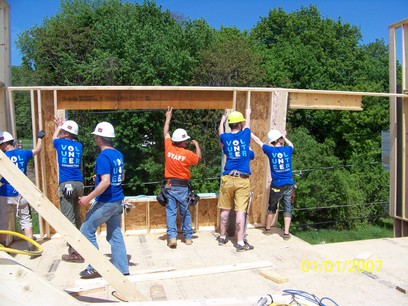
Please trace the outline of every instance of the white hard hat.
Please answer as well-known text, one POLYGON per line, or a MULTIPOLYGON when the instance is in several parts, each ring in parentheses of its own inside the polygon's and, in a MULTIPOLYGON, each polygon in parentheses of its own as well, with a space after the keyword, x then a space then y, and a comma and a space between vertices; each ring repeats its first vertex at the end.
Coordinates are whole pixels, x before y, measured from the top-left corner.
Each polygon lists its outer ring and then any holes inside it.
POLYGON ((175 130, 172 135, 172 141, 177 142, 186 141, 184 140, 190 139, 190 136, 188 136, 186 131, 183 129, 179 128, 175 130))
POLYGON ((276 141, 283 136, 281 132, 275 129, 274 130, 270 130, 268 133, 267 137, 268 137, 269 142, 271 142, 271 143, 276 141))
POLYGON ((9 141, 14 140, 14 138, 11 134, 6 131, 0 131, 0 144, 2 144, 9 141))
POLYGON ((114 138, 115 136, 114 127, 108 122, 99 122, 95 128, 94 132, 90 133, 92 134, 104 137, 110 138, 114 138))
POLYGON ((71 120, 67 120, 69 121, 65 121, 61 127, 61 129, 75 135, 78 135, 78 126, 76 122, 71 120))

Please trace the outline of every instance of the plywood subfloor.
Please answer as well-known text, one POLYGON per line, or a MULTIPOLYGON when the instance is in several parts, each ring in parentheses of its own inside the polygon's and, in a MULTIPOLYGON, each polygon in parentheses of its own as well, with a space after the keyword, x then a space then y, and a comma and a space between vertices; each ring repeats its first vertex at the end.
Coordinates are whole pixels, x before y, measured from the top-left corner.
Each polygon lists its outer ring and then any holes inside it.
MULTIPOLYGON (((211 231, 201 231, 195 234, 192 246, 187 246, 179 239, 177 249, 169 249, 166 245, 166 236, 162 234, 154 234, 126 236, 126 244, 130 263, 131 279, 142 294, 146 296, 149 302, 127 303, 127 305, 253 305, 262 297, 269 295, 282 297, 287 289, 296 289, 311 293, 321 298, 326 297, 333 299, 338 305, 407 305, 408 296, 396 288, 406 285, 408 270, 408 238, 381 239, 312 246, 293 236, 291 240, 285 242, 279 229, 271 236, 265 236, 260 229, 249 229, 249 242, 255 246, 254 250, 241 253, 237 253, 231 242, 223 246, 218 246, 215 233, 211 231), (371 254, 369 260, 382 260, 381 270, 370 273, 342 271, 306 270, 304 264, 308 261, 320 266, 326 262, 343 262, 354 259, 361 253, 371 254), (264 277, 260 272, 266 268, 289 281, 280 283, 264 277), (249 268, 268 261, 267 267, 257 268, 249 268), (221 270, 234 265, 238 268, 227 271, 221 270), (186 275, 172 278, 171 273, 186 275), (205 271, 209 272, 198 275, 196 271, 205 271)), ((22 255, 14 256, 18 261, 63 289, 81 291, 76 297, 83 305, 107 305, 119 302, 111 293, 112 289, 103 279, 81 280, 77 275, 87 264, 69 263, 60 261, 60 257, 67 249, 65 241, 55 238, 41 242, 45 250, 41 257, 30 259, 22 255)), ((110 250, 104 236, 98 238, 101 252, 109 256, 110 250)), ((19 247, 20 242, 16 242, 15 247, 19 247)))

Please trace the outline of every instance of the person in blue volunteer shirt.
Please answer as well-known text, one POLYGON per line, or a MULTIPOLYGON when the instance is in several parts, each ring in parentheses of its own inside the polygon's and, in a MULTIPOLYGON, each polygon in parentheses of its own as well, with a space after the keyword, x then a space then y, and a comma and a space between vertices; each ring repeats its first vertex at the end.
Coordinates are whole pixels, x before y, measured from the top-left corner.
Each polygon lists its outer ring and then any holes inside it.
MULTIPOLYGON (((81 169, 82 155, 83 147, 81 143, 77 141, 78 131, 78 126, 76 122, 71 120, 65 121, 61 118, 55 118, 56 128, 53 135, 53 145, 57 153, 59 170, 59 185, 58 190, 59 196, 60 210, 65 217, 78 229, 80 229, 82 222, 81 222, 79 198, 83 196, 84 187, 81 169)), ((84 258, 69 245, 68 254, 62 254, 62 260, 70 262, 84 262, 84 258)))
POLYGON ((295 190, 295 186, 293 178, 292 165, 292 157, 294 150, 294 144, 286 138, 280 131, 274 129, 269 131, 267 136, 270 143, 270 145, 264 144, 256 135, 252 134, 251 137, 261 147, 263 151, 269 158, 271 175, 272 179, 270 189, 270 193, 269 204, 266 218, 264 234, 268 235, 272 234, 271 228, 271 224, 275 217, 277 209, 278 203, 282 200, 284 208, 284 233, 283 237, 285 241, 291 238, 289 231, 292 217, 293 206, 292 205, 292 196, 295 190))
MULTIPOLYGON (((95 137, 95 144, 99 147, 101 151, 96 160, 95 169, 96 174, 95 179, 95 187, 93 191, 79 200, 80 206, 87 206, 94 198, 94 201, 86 214, 85 219, 80 229, 81 233, 98 249, 95 233, 98 227, 102 224, 106 223, 107 229, 107 240, 111 246, 112 262, 115 267, 124 275, 129 275, 129 268, 125 244, 121 230, 121 216, 124 206, 124 195, 122 189, 122 183, 125 177, 124 162, 122 153, 113 147, 113 139, 115 136, 114 127, 108 122, 99 122, 92 133, 95 137)), ((80 273, 80 278, 91 278, 100 277, 100 274, 89 264, 87 268, 80 273)))
POLYGON ((220 145, 226 157, 225 165, 222 174, 218 206, 220 209, 220 235, 217 239, 220 247, 228 242, 227 233, 229 212, 234 209, 236 213, 236 231, 237 241, 235 245, 237 252, 252 250, 254 247, 245 240, 246 214, 250 198, 250 184, 249 177, 251 173, 250 168, 250 163, 252 155, 250 151, 250 142, 251 138, 250 123, 250 116, 251 110, 249 107, 246 111, 246 120, 241 113, 237 111, 231 112, 228 117, 228 122, 231 132, 225 134, 224 127, 227 117, 224 112, 220 122, 219 129, 220 145))
MULTIPOLYGON (((27 201, 20 195, 18 191, 3 178, 0 179, 0 230, 10 230, 12 220, 17 215, 19 219, 20 228, 27 237, 34 239, 32 227, 32 219, 30 207, 27 201)), ((41 152, 42 148, 42 139, 45 135, 43 131, 38 131, 36 147, 32 150, 17 149, 14 144, 14 137, 8 132, 4 131, 0 131, 0 148, 5 154, 16 166, 22 172, 27 176, 27 164, 33 157, 41 152)), ((5 245, 11 243, 6 243, 7 235, 3 234, 0 234, 0 244, 5 245)), ((28 248, 31 252, 35 248, 32 244, 28 242, 28 248)))

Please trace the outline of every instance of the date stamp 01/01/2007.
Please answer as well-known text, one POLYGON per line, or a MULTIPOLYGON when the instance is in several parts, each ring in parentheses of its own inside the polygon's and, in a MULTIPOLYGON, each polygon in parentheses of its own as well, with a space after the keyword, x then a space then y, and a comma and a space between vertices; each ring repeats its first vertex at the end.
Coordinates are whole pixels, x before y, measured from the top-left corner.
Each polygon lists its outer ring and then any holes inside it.
POLYGON ((307 272, 324 273, 339 272, 343 273, 370 272, 368 273, 376 272, 380 272, 383 262, 382 260, 348 260, 342 261, 338 260, 334 261, 330 260, 306 260, 308 259, 302 261, 302 272, 309 273, 307 272))

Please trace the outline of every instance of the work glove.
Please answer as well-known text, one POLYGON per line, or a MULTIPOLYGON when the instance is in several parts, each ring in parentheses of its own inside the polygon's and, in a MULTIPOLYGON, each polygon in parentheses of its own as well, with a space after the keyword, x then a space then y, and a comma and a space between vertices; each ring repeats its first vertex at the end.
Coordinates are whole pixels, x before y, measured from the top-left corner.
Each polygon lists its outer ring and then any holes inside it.
POLYGON ((73 193, 73 189, 72 184, 65 184, 65 190, 64 188, 65 193, 67 196, 71 196, 73 193))
POLYGON ((124 204, 124 211, 126 215, 130 213, 131 209, 135 207, 134 206, 132 203, 126 202, 124 204))
POLYGON ((45 135, 45 132, 42 130, 40 130, 37 135, 37 138, 43 139, 45 135))

